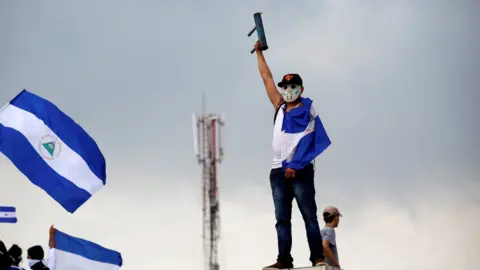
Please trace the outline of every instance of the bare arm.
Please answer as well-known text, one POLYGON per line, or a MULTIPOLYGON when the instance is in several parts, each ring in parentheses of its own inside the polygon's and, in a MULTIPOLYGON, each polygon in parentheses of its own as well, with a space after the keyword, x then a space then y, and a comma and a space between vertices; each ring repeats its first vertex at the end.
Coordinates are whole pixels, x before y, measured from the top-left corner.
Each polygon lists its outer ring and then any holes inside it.
POLYGON ((54 248, 56 247, 55 236, 55 232, 56 230, 52 224, 49 231, 49 248, 54 248))
POLYGON ((275 109, 279 107, 282 103, 282 97, 280 93, 278 91, 274 81, 273 76, 267 64, 262 51, 260 50, 258 46, 258 41, 256 45, 255 45, 257 57, 259 71, 265 86, 267 93, 268 96, 271 102, 275 109))
POLYGON ((335 267, 340 268, 339 262, 337 260, 334 255, 334 254, 330 248, 330 242, 327 240, 323 240, 322 243, 323 243, 324 255, 333 263, 335 267))
POLYGON ((55 237, 55 233, 56 229, 52 226, 50 227, 49 234, 49 248, 47 260, 47 265, 50 270, 55 270, 55 250, 56 246, 55 237))

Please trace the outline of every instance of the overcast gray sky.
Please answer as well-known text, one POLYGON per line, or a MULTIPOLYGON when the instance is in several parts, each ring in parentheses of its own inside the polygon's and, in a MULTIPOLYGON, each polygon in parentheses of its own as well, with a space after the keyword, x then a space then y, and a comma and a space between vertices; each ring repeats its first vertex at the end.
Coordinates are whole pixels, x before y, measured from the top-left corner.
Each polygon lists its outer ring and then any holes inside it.
MULTIPOLYGON (((220 261, 222 270, 256 269, 274 262, 277 250, 273 208, 268 178, 271 161, 272 111, 257 70, 255 57, 249 53, 255 39, 245 36, 253 25, 253 12, 262 11, 270 50, 264 53, 277 81, 286 72, 299 72, 304 79, 306 96, 313 98, 333 145, 317 159, 316 185, 318 208, 333 204, 345 213, 337 232, 340 261, 343 268, 381 270, 474 268, 480 251, 480 151, 478 144, 480 104, 480 31, 479 2, 472 0, 392 1, 312 0, 281 3, 277 1, 166 1, 87 0, 79 1, 0 1, 0 102, 5 103, 25 88, 53 102, 85 128, 97 141, 107 160, 107 185, 72 216, 41 190, 33 185, 3 156, 0 164, 1 204, 17 206, 19 224, 0 226, 0 237, 9 245, 17 242, 25 249, 34 244, 46 245, 50 223, 70 234, 93 241, 123 253, 124 269, 169 269, 197 270, 203 267, 200 171, 192 151, 191 112, 201 110, 201 92, 206 92, 208 111, 226 114, 225 141, 225 160, 219 171, 222 233, 220 261)), ((294 204, 294 257, 296 266, 308 265, 308 250, 302 218, 294 204)))

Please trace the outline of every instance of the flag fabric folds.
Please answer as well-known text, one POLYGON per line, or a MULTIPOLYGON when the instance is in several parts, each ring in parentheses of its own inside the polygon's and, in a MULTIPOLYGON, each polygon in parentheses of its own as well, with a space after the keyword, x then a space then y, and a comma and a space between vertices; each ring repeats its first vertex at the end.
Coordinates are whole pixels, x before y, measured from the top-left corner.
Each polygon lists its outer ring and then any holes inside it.
POLYGON ((94 140, 75 122, 52 103, 24 89, 0 111, 0 150, 31 182, 45 191, 67 211, 73 213, 101 188, 106 184, 106 165, 104 157, 94 140))
POLYGON ((7 206, 0 206, 0 223, 17 223, 16 210, 16 208, 15 207, 7 206))
POLYGON ((282 145, 281 155, 283 159, 282 164, 283 169, 289 168, 297 170, 301 169, 310 163, 325 150, 330 146, 331 142, 326 132, 322 122, 314 107, 311 99, 301 97, 302 105, 293 109, 285 114, 285 103, 280 109, 275 120, 275 126, 274 130, 273 143, 278 145, 282 145))
POLYGON ((56 243, 54 259, 55 270, 113 270, 120 269, 123 263, 123 260, 119 252, 105 248, 93 242, 71 236, 56 229, 55 236, 55 245, 56 243))

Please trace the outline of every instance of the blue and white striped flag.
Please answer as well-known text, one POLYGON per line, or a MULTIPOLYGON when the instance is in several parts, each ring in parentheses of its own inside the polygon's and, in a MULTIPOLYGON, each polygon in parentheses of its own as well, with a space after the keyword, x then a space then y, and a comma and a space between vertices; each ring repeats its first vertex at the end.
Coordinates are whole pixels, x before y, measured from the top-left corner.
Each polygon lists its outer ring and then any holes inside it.
POLYGON ((55 265, 54 270, 70 270, 74 269, 79 270, 119 270, 123 263, 123 260, 119 252, 105 248, 95 243, 82 239, 68 235, 60 231, 56 230, 55 235, 55 265))
POLYGON ((290 168, 296 170, 301 169, 310 163, 331 145, 331 141, 315 108, 311 99, 302 97, 301 99, 303 106, 295 108, 285 114, 285 105, 282 106, 278 112, 275 122, 273 141, 273 145, 280 145, 281 150, 282 166, 283 169, 290 168))
POLYGON ((5 206, 0 206, 0 223, 17 223, 16 210, 16 208, 15 207, 5 206))
POLYGON ((10 159, 17 168, 34 184, 41 188, 60 204, 67 212, 73 213, 82 205, 96 192, 106 184, 106 165, 104 157, 96 143, 81 127, 49 101, 31 93, 24 89, 0 111, 0 152, 10 159))

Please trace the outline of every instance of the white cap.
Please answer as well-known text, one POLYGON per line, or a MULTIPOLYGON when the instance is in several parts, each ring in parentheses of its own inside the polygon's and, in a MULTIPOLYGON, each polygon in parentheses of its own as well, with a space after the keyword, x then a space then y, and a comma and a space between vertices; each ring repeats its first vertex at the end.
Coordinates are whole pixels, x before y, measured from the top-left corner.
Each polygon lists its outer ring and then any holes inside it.
POLYGON ((323 211, 323 216, 325 217, 329 217, 333 216, 338 215, 342 217, 344 216, 340 213, 340 212, 337 207, 331 206, 327 206, 323 211), (329 215, 326 215, 327 214, 329 215))

